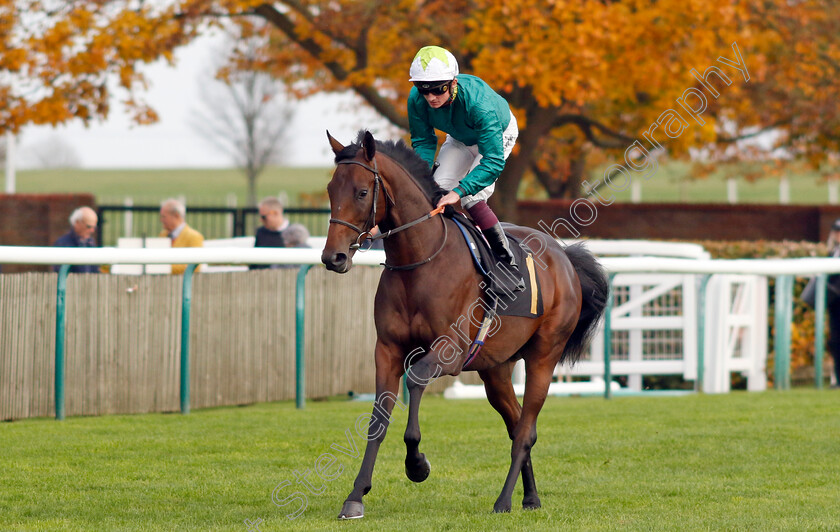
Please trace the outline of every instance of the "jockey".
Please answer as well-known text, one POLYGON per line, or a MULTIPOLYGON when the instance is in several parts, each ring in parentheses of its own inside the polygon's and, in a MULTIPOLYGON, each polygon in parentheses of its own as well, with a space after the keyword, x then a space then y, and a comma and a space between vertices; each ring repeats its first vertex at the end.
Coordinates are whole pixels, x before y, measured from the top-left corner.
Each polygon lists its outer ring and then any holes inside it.
POLYGON ((449 193, 439 200, 438 206, 461 203, 480 228, 498 257, 516 268, 514 256, 497 217, 487 204, 487 200, 494 191, 495 183, 504 167, 518 136, 517 122, 506 101, 478 77, 459 73, 457 61, 449 51, 437 46, 426 46, 418 51, 410 67, 410 80, 414 85, 410 92, 407 106, 412 147, 432 167, 437 146, 436 128, 448 134, 438 153, 439 166, 434 175, 436 182, 449 193))

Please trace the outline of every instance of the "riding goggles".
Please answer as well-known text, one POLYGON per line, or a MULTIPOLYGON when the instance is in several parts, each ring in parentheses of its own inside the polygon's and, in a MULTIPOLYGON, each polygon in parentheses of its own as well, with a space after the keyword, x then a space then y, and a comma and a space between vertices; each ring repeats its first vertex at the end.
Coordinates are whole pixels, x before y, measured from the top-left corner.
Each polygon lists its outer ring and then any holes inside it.
POLYGON ((451 81, 446 81, 438 85, 434 85, 434 83, 424 82, 415 82, 414 84, 418 91, 421 95, 425 95, 432 94, 437 96, 445 94, 449 89, 451 81))

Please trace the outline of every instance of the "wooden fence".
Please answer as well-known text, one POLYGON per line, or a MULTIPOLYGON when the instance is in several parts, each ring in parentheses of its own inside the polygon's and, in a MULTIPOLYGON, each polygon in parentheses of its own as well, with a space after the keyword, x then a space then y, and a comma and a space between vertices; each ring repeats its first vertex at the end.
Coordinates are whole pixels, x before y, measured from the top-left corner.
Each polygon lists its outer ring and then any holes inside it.
MULTIPOLYGON (((90 415, 178 411, 182 276, 176 276, 69 275, 67 284, 66 415, 90 415)), ((190 338, 191 408, 196 408, 293 399, 295 395, 295 287, 297 268, 228 273, 196 274, 193 285, 190 338)), ((344 276, 313 267, 306 279, 306 394, 310 399, 343 393, 374 393, 374 348, 373 299, 382 268, 357 266, 344 276)), ((52 273, 0 274, 0 420, 54 416, 54 352, 57 275, 52 273)), ((453 381, 443 377, 429 387, 429 392, 440 392, 453 381)), ((464 382, 480 382, 473 373, 464 382)))

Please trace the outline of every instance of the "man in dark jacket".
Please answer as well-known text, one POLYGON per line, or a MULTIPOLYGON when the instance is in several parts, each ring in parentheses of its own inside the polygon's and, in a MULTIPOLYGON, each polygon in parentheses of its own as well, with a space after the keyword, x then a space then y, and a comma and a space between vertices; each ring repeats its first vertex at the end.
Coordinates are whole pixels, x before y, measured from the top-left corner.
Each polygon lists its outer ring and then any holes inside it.
MULTIPOLYGON (((284 216, 283 204, 277 197, 266 197, 259 204, 259 212, 262 224, 257 230, 255 236, 255 247, 286 247, 284 239, 284 231, 290 226, 289 222, 284 216)), ((250 265, 249 269, 264 269, 268 268, 275 269, 280 265, 274 265, 260 264, 258 265, 250 265)))
MULTIPOLYGON (((73 211, 69 218, 71 228, 69 232, 58 238, 54 244, 55 247, 96 247, 96 243, 93 237, 98 221, 97 213, 89 207, 83 206, 73 211)), ((95 265, 72 265, 69 271, 71 273, 99 273, 99 266, 95 265)), ((61 266, 53 266, 53 270, 57 272, 61 266)))

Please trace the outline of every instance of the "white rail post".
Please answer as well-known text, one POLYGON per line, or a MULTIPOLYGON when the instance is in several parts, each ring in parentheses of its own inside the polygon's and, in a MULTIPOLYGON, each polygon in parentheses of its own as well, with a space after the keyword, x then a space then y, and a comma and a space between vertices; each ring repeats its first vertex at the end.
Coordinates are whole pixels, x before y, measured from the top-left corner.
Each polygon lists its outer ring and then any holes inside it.
POLYGON ((738 204, 737 181, 733 178, 729 178, 726 180, 727 190, 727 200, 729 204, 738 204))
MULTIPOLYGON (((226 218, 226 237, 232 237, 237 236, 234 234, 235 220, 235 215, 232 211, 226 218)), ((237 205, 237 196, 233 193, 229 193, 226 197, 226 206, 232 209, 235 209, 237 205)))
POLYGON ((134 206, 133 199, 134 198, 126 196, 124 199, 123 203, 126 208, 124 212, 124 230, 123 232, 125 237, 133 237, 133 210, 130 208, 134 206))
POLYGON ((790 203, 790 184, 788 176, 783 176, 780 181, 779 186, 779 198, 780 204, 786 205, 790 203))
POLYGON ((642 199, 642 187, 641 183, 638 179, 634 179, 631 184, 631 203, 641 203, 642 199))

